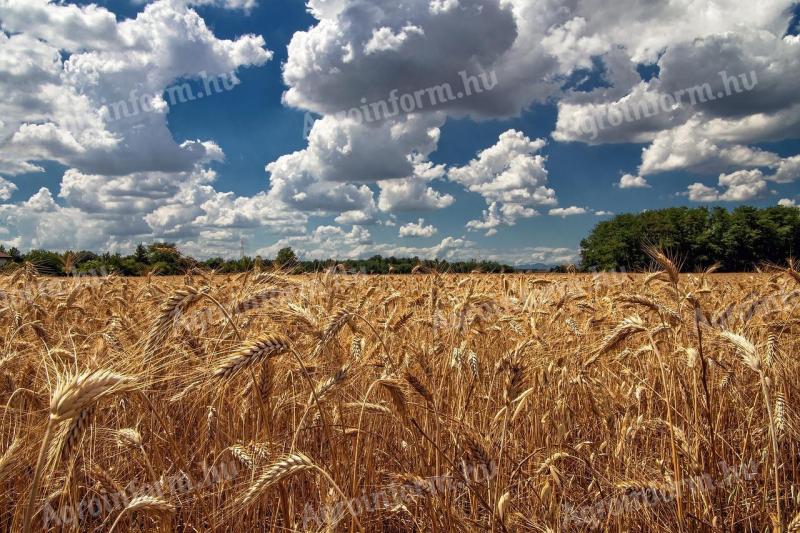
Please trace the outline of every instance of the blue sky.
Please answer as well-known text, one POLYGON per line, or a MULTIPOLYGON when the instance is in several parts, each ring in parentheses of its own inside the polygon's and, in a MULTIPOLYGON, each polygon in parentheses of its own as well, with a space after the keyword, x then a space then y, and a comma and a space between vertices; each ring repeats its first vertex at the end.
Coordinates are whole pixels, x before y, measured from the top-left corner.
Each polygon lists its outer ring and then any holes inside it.
POLYGON ((598 222, 619 213, 681 205, 794 205, 800 196, 800 43, 796 2, 769 0, 756 7, 734 1, 692 2, 512 0, 405 0, 364 2, 353 0, 222 0, 88 3, 0 0, 0 93, 7 95, 0 107, 0 241, 23 248, 130 250, 136 243, 168 238, 195 256, 238 256, 241 237, 249 254, 271 255, 287 244, 306 257, 364 257, 375 253, 452 258, 489 258, 518 263, 570 261, 576 259, 580 240, 598 222), (495 73, 498 85, 477 95, 425 107, 370 123, 357 123, 336 113, 370 102, 447 83, 458 90, 461 74, 495 73), (203 91, 201 77, 232 73, 239 79, 234 88, 116 121, 109 119, 109 104, 147 93, 168 100, 166 89, 188 82, 196 93, 203 91), (614 112, 708 84, 711 97, 659 107, 654 114, 605 125, 593 136, 583 125, 609 119, 614 112), (752 74, 753 88, 723 93, 719 72, 734 76, 752 74), (307 139, 308 117, 318 119, 307 139))

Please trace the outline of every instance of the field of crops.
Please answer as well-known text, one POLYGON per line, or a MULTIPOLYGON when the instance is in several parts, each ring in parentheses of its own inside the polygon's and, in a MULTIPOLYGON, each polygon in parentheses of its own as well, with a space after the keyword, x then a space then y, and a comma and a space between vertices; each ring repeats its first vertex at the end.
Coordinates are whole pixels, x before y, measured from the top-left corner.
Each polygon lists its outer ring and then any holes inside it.
POLYGON ((2 531, 436 531, 755 531, 800 529, 797 398, 800 276, 793 270, 741 275, 679 274, 668 258, 656 254, 656 272, 632 275, 450 275, 431 272, 379 277, 326 273, 307 277, 265 271, 227 277, 198 272, 175 278, 45 278, 29 266, 0 279, 0 525, 2 531))

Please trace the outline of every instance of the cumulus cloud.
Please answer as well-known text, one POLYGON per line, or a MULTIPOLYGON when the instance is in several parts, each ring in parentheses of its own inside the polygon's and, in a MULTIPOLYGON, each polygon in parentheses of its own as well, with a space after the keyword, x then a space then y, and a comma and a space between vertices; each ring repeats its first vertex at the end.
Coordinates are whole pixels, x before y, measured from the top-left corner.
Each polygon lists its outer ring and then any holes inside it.
POLYGON ((576 262, 578 258, 578 254, 577 250, 564 247, 534 247, 530 255, 531 261, 549 264, 563 264, 576 262))
POLYGON ((716 141, 702 134, 702 127, 700 119, 692 119, 684 125, 658 134, 651 145, 643 151, 642 162, 638 172, 645 175, 663 172, 690 169, 707 173, 734 168, 755 168, 777 164, 781 160, 777 154, 739 144, 732 144, 716 141))
POLYGON ((780 206, 789 207, 798 207, 798 205, 795 199, 794 199, 783 198, 778 201, 778 205, 780 206))
POLYGON ((10 204, 0 204, 0 224, 14 229, 16 244, 21 247, 108 249, 120 249, 142 240, 165 238, 198 245, 202 257, 208 256, 209 250, 202 250, 203 241, 219 241, 224 234, 228 253, 238 248, 238 236, 252 234, 258 228, 275 233, 296 233, 305 231, 307 215, 271 200, 264 191, 251 196, 238 196, 230 192, 221 192, 215 189, 216 173, 198 166, 190 172, 172 174, 155 172, 118 176, 88 175, 71 168, 64 173, 56 200, 49 189, 43 188, 26 201, 10 204), (59 226, 48 233, 51 224, 59 226), (63 216, 62 223, 56 223, 58 216, 63 216))
POLYGON ((532 263, 541 263, 547 265, 559 265, 577 263, 579 259, 579 251, 566 247, 535 246, 537 247, 521 247, 513 250, 505 251, 488 250, 481 256, 487 259, 507 263, 513 265, 528 265, 532 263))
POLYGON ((466 227, 471 231, 483 230, 484 229, 488 230, 485 236, 490 236, 497 233, 497 228, 503 225, 510 226, 514 226, 519 218, 529 218, 540 215, 535 209, 522 206, 518 204, 501 204, 492 201, 487 210, 482 211, 482 219, 471 220, 466 223, 466 227))
POLYGON ((399 232, 399 237, 430 237, 436 234, 438 230, 432 225, 425 225, 425 219, 421 218, 415 223, 410 222, 400 227, 399 232))
POLYGON ((138 228, 135 221, 125 215, 109 216, 87 214, 79 209, 58 206, 48 188, 42 188, 25 201, 12 204, 0 204, 0 226, 13 228, 13 238, 8 240, 8 244, 24 249, 29 248, 41 248, 62 250, 68 246, 79 249, 96 249, 108 245, 108 249, 117 249, 109 239, 109 234, 114 234, 121 239, 138 231, 146 231, 146 225, 140 222, 138 228))
POLYGON ((433 258, 456 260, 475 258, 480 253, 474 242, 455 237, 445 237, 439 243, 426 247, 404 246, 386 243, 374 243, 364 237, 364 228, 354 227, 350 233, 333 226, 320 226, 317 230, 307 235, 282 238, 272 245, 258 250, 257 253, 265 257, 274 257, 282 247, 291 246, 302 259, 325 259, 330 258, 347 259, 366 258, 377 254, 387 256, 433 258))
MULTIPOLYGON (((310 30, 295 33, 288 47, 288 59, 283 70, 284 81, 289 87, 284 99, 289 105, 325 114, 332 114, 360 106, 364 103, 386 100, 392 94, 408 94, 449 83, 454 92, 464 89, 461 71, 471 76, 500 68, 511 49, 519 43, 519 54, 523 53, 519 37, 524 14, 518 13, 515 6, 495 0, 463 0, 442 4, 429 4, 428 0, 412 0, 401 2, 377 1, 368 6, 355 0, 343 0, 335 3, 313 0, 308 4, 318 21, 310 30)), ((455 99, 443 105, 455 113, 494 114, 500 106, 509 115, 526 103, 518 97, 510 99, 499 86, 490 91, 475 92, 469 98, 455 99)), ((528 61, 531 67, 548 62, 540 52, 528 61)), ((527 87, 509 83, 510 89, 529 91, 527 87)), ((535 21, 540 28, 546 22, 535 21)), ((499 71, 496 79, 503 78, 499 71)))
POLYGON ((650 187, 646 179, 641 176, 636 176, 629 174, 624 174, 620 179, 618 184, 619 188, 623 189, 634 188, 646 188, 650 187))
POLYGON ((795 156, 783 159, 777 164, 776 172, 771 179, 778 183, 789 183, 798 180, 800 177, 800 155, 795 156))
POLYGON ((363 125, 351 119, 328 115, 315 122, 310 133, 308 148, 283 156, 267 165, 266 169, 270 176, 269 196, 294 208, 311 212, 339 214, 339 223, 365 223, 374 219, 376 206, 373 190, 366 184, 377 182, 381 193, 377 207, 386 212, 445 208, 453 202, 452 196, 438 193, 428 183, 441 177, 442 169, 428 163, 425 156, 435 148, 443 118, 438 115, 403 117, 379 124, 363 125))
POLYGON ((380 193, 378 205, 383 212, 424 211, 446 208, 454 202, 453 195, 442 193, 429 186, 430 182, 443 179, 446 171, 444 165, 435 165, 420 156, 415 157, 413 176, 391 180, 383 180, 378 182, 380 193))
POLYGON ((415 35, 420 36, 424 36, 424 31, 420 27, 409 24, 405 26, 398 32, 393 32, 392 28, 385 26, 374 30, 370 39, 364 47, 365 56, 381 52, 399 50, 408 39, 415 35))
POLYGON ((501 202, 505 204, 517 204, 524 205, 533 204, 544 205, 556 203, 555 191, 546 187, 548 173, 545 167, 546 158, 538 153, 547 143, 542 139, 532 140, 517 130, 509 130, 500 135, 498 143, 479 152, 477 157, 464 166, 450 169, 449 178, 453 181, 461 184, 471 191, 480 194, 489 202, 501 202))
MULTIPOLYGON (((800 78, 785 75, 800 68, 800 37, 786 34, 791 18, 791 2, 774 0, 764 5, 764 11, 737 2, 700 6, 696 4, 684 11, 692 20, 672 12, 683 2, 666 4, 645 15, 636 1, 628 2, 629 12, 620 5, 619 20, 628 20, 627 35, 620 35, 620 27, 597 14, 585 17, 553 33, 561 35, 563 54, 586 52, 598 54, 608 71, 605 76, 610 85, 585 92, 569 91, 558 103, 558 120, 553 137, 560 141, 577 141, 593 144, 628 142, 646 143, 637 177, 672 171, 690 171, 709 174, 732 173, 738 170, 776 168, 783 164, 780 156, 753 145, 758 143, 796 137, 800 131, 800 107, 795 96, 800 90, 800 78), (646 81, 630 72, 637 62, 657 65, 656 75, 646 81), (604 39, 599 36, 604 35, 622 47, 612 53, 602 53, 604 39), (649 29, 640 35, 634 29, 646 24, 649 29), (652 32, 664 22, 664 32, 652 32), (618 61, 620 54, 628 57, 627 63, 618 61)), ((751 197, 757 192, 735 185, 729 193, 718 193, 728 199, 751 197)), ((773 181, 793 181, 797 173, 788 161, 773 181)), ((706 198, 714 194, 695 186, 695 198, 706 198)))
MULTIPOLYGON (((218 242, 260 227, 279 232, 302 230, 307 216, 261 193, 246 198, 214 189, 216 175, 208 165, 225 159, 221 147, 211 139, 175 139, 168 128, 165 90, 190 78, 221 77, 223 88, 233 88, 238 82, 235 73, 240 68, 264 65, 272 56, 261 36, 246 35, 231 39, 217 38, 191 5, 206 4, 247 10, 256 4, 249 0, 182 2, 159 0, 149 4, 133 18, 118 20, 112 12, 95 5, 82 6, 38 0, 0 0, 0 107, 0 172, 10 175, 44 171, 39 161, 54 161, 67 167, 57 191, 44 188, 25 201, 0 205, 0 220, 21 247, 120 249, 144 239, 171 237, 202 250, 206 242, 218 242), (128 112, 116 113, 123 106, 128 112)), ((0 200, 9 201, 15 186, 4 180, 0 184, 0 200)))
POLYGON ((570 216, 585 214, 587 213, 587 209, 582 207, 572 206, 564 208, 554 208, 549 210, 548 214, 552 216, 559 216, 563 218, 570 216))
POLYGON ((17 186, 13 183, 1 177, 0 178, 0 200, 5 201, 9 200, 15 191, 17 190, 17 186))
POLYGON ((725 201, 741 202, 762 197, 768 193, 768 185, 761 170, 742 170, 727 174, 719 175, 718 186, 724 188, 723 192, 711 187, 706 186, 701 183, 694 183, 688 187, 687 194, 691 201, 700 202, 725 201))
POLYGON ((370 205, 363 209, 357 209, 345 211, 335 217, 334 221, 338 224, 345 225, 357 225, 372 224, 376 221, 375 217, 376 213, 374 202, 371 202, 370 205))
POLYGON ((449 179, 464 186, 467 190, 481 195, 489 205, 489 209, 484 211, 482 220, 474 220, 467 223, 469 229, 491 229, 503 224, 513 225, 518 218, 527 218, 539 214, 532 206, 557 204, 555 191, 547 186, 548 172, 545 166, 546 158, 538 153, 547 143, 542 139, 532 140, 519 131, 509 130, 501 134, 496 144, 479 152, 477 157, 464 166, 450 169, 448 173, 449 179))
MULTIPOLYGON (((365 4, 356 0, 310 0, 308 6, 317 23, 292 37, 283 71, 287 105, 329 116, 401 95, 425 94, 432 87, 462 90, 465 77, 491 73, 496 82, 488 89, 426 109, 415 108, 414 117, 437 115, 442 125, 444 116, 507 117, 553 97, 559 102, 558 124, 552 138, 559 141, 648 143, 638 174, 621 180, 620 188, 645 187, 648 174, 689 169, 717 173, 779 165, 780 157, 749 145, 766 135, 777 140, 797 126, 790 85, 779 80, 780 73, 795 71, 797 39, 783 36, 789 21, 790 0, 770 0, 757 8, 734 0, 700 6, 689 0, 655 6, 643 0, 630 0, 611 4, 599 0, 538 4, 527 1, 419 0, 365 4), (661 105, 662 96, 709 82, 711 91, 724 90, 725 79, 711 68, 728 67, 731 77, 755 71, 757 90, 729 91, 729 97, 681 105, 661 105), (591 91, 563 90, 564 81, 580 69, 593 70, 599 60, 607 84, 591 91), (639 64, 658 65, 660 71, 650 80, 642 80, 636 68, 639 64), (658 112, 627 121, 630 108, 655 106, 658 112), (594 118, 618 113, 623 119, 599 127, 594 118), (593 128, 584 128, 590 118, 593 128)), ((467 222, 468 229, 489 231, 536 214, 536 205, 557 205, 555 191, 548 187, 541 140, 532 141, 512 130, 468 165, 448 171, 448 178, 483 196, 488 205, 481 218, 467 222), (510 161, 493 168, 492 153, 497 153, 496 161, 510 161)), ((348 172, 335 171, 327 178, 303 157, 291 166, 329 188, 343 188, 326 182, 347 180, 351 184, 378 179, 381 195, 376 204, 383 211, 446 208, 451 201, 411 173, 412 144, 398 143, 398 150, 374 158, 368 140, 382 136, 383 124, 351 125, 349 137, 358 138, 357 130, 365 131, 366 142, 319 142, 312 139, 304 153, 312 161, 318 146, 330 146, 355 162, 348 172)), ((343 194, 367 204, 374 200, 347 187, 343 194)), ((367 219, 365 207, 346 206, 345 210, 367 219)), ((382 121, 391 125, 401 119, 382 114, 382 121)), ((433 147, 427 145, 421 152, 427 157, 433 147)), ((749 90, 750 80, 736 82, 749 90)))
POLYGON ((711 202, 719 200, 719 192, 715 188, 707 186, 701 183, 697 182, 696 183, 690 184, 687 189, 687 194, 690 200, 696 202, 711 202))
POLYGON ((39 160, 50 160, 91 173, 123 175, 143 171, 188 171, 197 164, 221 158, 219 147, 207 140, 174 140, 166 122, 167 105, 161 95, 168 86, 186 78, 227 74, 242 67, 262 65, 272 57, 261 36, 247 35, 234 40, 217 38, 197 13, 184 3, 161 0, 149 4, 135 18, 117 21, 114 14, 102 7, 52 3, 45 0, 4 0, 0 5, 0 57, 0 92, 8 96, 0 105, 3 122, 0 132, 0 167, 24 169, 39 160), (137 105, 151 110, 115 120, 110 107, 117 102, 137 105), (71 52, 62 57, 60 50, 71 52))

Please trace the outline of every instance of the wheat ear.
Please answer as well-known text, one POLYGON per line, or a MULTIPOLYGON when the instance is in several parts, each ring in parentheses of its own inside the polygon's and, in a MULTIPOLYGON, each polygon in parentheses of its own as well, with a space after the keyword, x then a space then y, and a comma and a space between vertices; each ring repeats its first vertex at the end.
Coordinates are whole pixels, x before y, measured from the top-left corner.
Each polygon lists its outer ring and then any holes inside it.
POLYGON ((229 357, 217 366, 213 371, 214 377, 222 379, 229 379, 244 369, 257 364, 270 357, 275 356, 285 351, 289 348, 289 341, 281 336, 269 335, 259 340, 246 343, 239 348, 229 357))
POLYGON ((90 371, 85 371, 60 382, 53 394, 50 405, 50 414, 42 442, 23 520, 23 533, 30 533, 31 523, 36 495, 42 474, 46 452, 49 448, 53 435, 53 429, 56 423, 75 417, 103 397, 118 391, 131 384, 133 379, 104 369, 90 371))
POLYGON ((301 472, 313 469, 315 466, 312 460, 302 453, 294 453, 282 457, 267 467, 265 471, 253 482, 249 488, 239 500, 239 505, 243 508, 248 506, 263 493, 266 489, 282 480, 301 472))
POLYGON ((175 506, 163 499, 147 495, 142 495, 133 498, 119 515, 108 532, 112 533, 123 516, 127 514, 139 511, 143 511, 160 514, 175 513, 175 506))

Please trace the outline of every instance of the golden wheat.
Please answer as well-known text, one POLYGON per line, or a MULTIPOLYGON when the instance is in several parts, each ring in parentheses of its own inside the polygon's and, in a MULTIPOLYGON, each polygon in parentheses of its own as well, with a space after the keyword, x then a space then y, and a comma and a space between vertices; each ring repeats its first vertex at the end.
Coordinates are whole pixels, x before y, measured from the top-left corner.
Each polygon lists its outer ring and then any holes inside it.
POLYGON ((800 491, 796 412, 800 374, 797 270, 792 269, 750 274, 680 273, 678 263, 657 249, 649 252, 658 271, 651 274, 452 275, 421 267, 411 276, 351 276, 342 269, 299 277, 272 270, 225 277, 195 269, 180 277, 49 279, 28 264, 0 283, 0 531, 26 531, 182 530, 189 531, 521 531, 628 531, 763 530, 768 523, 785 531, 798 530, 797 495, 800 491))

